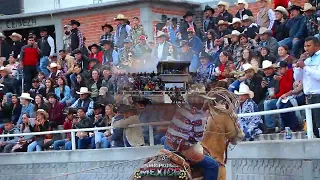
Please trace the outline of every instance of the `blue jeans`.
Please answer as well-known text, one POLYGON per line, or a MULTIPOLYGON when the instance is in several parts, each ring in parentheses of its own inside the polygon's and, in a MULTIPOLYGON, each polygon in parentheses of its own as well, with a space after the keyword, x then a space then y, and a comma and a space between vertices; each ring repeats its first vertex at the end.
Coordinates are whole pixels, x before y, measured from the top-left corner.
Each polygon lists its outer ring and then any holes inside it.
POLYGON ((40 58, 40 62, 39 67, 40 71, 44 73, 47 78, 50 74, 50 72, 47 67, 48 67, 49 63, 49 61, 48 56, 43 56, 45 57, 40 58))
POLYGON ((95 147, 95 145, 93 148, 92 140, 94 140, 94 138, 92 137, 85 137, 81 139, 78 139, 78 149, 87 149, 87 148, 89 144, 92 149, 96 148, 95 147))
POLYGON ((55 140, 53 144, 54 150, 60 150, 60 147, 64 146, 65 150, 72 150, 72 145, 71 141, 61 140, 55 140))
MULTIPOLYGON (((276 102, 277 104, 278 99, 271 99, 269 100, 265 100, 264 103, 264 111, 274 110, 277 109, 276 102)), ((264 116, 265 118, 265 124, 266 128, 275 128, 275 121, 273 116, 275 115, 266 115, 264 116)))
POLYGON ((94 143, 96 144, 97 143, 101 143, 102 138, 104 137, 104 133, 100 132, 95 132, 94 135, 94 143))
POLYGON ((38 152, 43 150, 41 148, 37 143, 37 141, 35 141, 31 143, 27 146, 27 152, 33 152, 36 148, 36 152, 37 150, 38 152))
POLYGON ((293 38, 289 38, 291 37, 287 38, 286 38, 278 42, 278 44, 279 46, 286 45, 290 48, 288 49, 292 49, 292 53, 296 58, 300 58, 299 57, 300 50, 304 47, 303 46, 304 41, 300 39, 294 42, 293 43, 293 38))
POLYGON ((108 137, 103 137, 101 140, 101 148, 110 148, 111 146, 111 142, 106 138, 108 137))
POLYGON ((70 76, 71 86, 74 87, 76 83, 76 75, 75 74, 71 74, 70 76))

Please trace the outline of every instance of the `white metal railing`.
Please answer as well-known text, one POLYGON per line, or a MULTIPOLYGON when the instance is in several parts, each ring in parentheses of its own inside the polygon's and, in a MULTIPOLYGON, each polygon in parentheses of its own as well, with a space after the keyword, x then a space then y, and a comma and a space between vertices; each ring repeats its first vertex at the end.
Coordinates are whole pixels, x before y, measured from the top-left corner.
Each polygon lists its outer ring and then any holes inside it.
MULTIPOLYGON (((252 113, 238 114, 238 117, 259 116, 276 114, 296 111, 305 110, 306 114, 307 128, 307 133, 308 139, 309 139, 313 138, 314 134, 313 133, 312 114, 311 110, 313 109, 320 108, 320 103, 316 104, 306 105, 282 109, 275 110, 256 112, 252 113)), ((78 132, 82 132, 106 130, 115 129, 111 126, 107 126, 109 127, 87 128, 81 129, 59 130, 54 131, 36 132, 28 133, 12 134, 0 135, 0 138, 5 137, 15 137, 20 136, 37 135, 56 134, 67 133, 71 133, 72 150, 76 149, 75 137, 75 133, 78 132)), ((150 126, 149 127, 149 138, 150 146, 154 146, 153 126, 169 125, 171 123, 169 122, 154 122, 150 123, 143 123, 131 125, 127 128, 134 127, 150 126)))

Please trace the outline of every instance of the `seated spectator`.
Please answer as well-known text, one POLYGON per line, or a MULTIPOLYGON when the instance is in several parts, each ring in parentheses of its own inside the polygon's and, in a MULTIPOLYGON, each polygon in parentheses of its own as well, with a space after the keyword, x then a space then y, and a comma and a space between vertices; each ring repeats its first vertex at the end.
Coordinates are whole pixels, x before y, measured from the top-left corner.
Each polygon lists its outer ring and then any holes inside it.
POLYGON ((257 16, 257 24, 261 27, 267 28, 267 29, 271 30, 273 26, 275 18, 275 14, 273 10, 268 7, 270 2, 270 0, 259 0, 258 3, 259 8, 260 8, 258 13, 257 16))
MULTIPOLYGON (((80 107, 77 111, 78 119, 73 121, 73 129, 91 128, 93 127, 93 121, 88 117, 86 115, 85 110, 86 112, 85 108, 80 107)), ((87 149, 88 145, 91 144, 92 137, 90 136, 88 136, 88 132, 77 132, 78 142, 78 149, 87 149)))
POLYGON ((57 82, 57 87, 55 89, 55 93, 60 103, 64 105, 65 106, 69 106, 71 103, 71 90, 69 86, 68 86, 65 78, 61 76, 62 77, 58 77, 57 82))
MULTIPOLYGON (((66 133, 66 138, 61 140, 55 140, 53 144, 53 146, 54 150, 60 150, 60 147, 64 147, 64 150, 72 150, 71 133, 66 133)), ((72 129, 72 124, 75 120, 74 113, 73 111, 69 111, 66 118, 65 119, 63 125, 63 129, 66 130, 72 129)), ((76 142, 77 144, 77 141, 76 142)))
MULTIPOLYGON (((94 106, 94 113, 95 115, 93 119, 93 127, 106 127, 107 125, 104 116, 105 108, 102 104, 98 103, 95 103, 94 106)), ((94 144, 90 144, 93 146, 91 147, 93 150, 95 146, 95 149, 100 149, 101 147, 101 140, 104 136, 104 134, 105 130, 101 130, 99 131, 94 131, 94 135, 92 140, 90 140, 94 142, 94 144)))
POLYGON ((40 87, 41 87, 45 86, 45 82, 46 78, 45 74, 42 72, 38 72, 37 77, 40 83, 40 87))
POLYGON ((48 77, 49 78, 51 78, 55 80, 59 77, 63 75, 63 72, 60 70, 58 70, 58 64, 54 62, 51 63, 49 69, 50 67, 50 73, 48 77))
MULTIPOLYGON (((36 136, 34 141, 28 145, 27 150, 27 152, 33 152, 34 150, 38 151, 42 151, 42 150, 47 148, 51 145, 53 144, 53 136, 51 135, 40 135, 36 136)), ((39 132, 50 131, 52 130, 49 124, 48 117, 49 119, 49 117, 48 113, 44 110, 42 109, 38 109, 36 113, 36 116, 34 130, 33 132, 39 132)))
POLYGON ((91 59, 93 58, 89 59, 89 69, 90 67, 89 75, 91 76, 92 75, 92 71, 95 70, 100 70, 102 66, 101 65, 97 59, 91 59))
POLYGON ((88 48, 91 53, 89 54, 89 58, 96 59, 99 61, 99 64, 102 64, 103 54, 101 46, 98 46, 100 45, 93 43, 95 44, 93 44, 89 46, 88 47, 88 48))
MULTIPOLYGON (((29 144, 33 141, 33 135, 27 135, 25 136, 21 136, 18 141, 16 145, 12 148, 12 152, 27 152, 27 148, 29 144)), ((22 123, 20 127, 20 133, 29 133, 33 132, 34 122, 35 121, 30 119, 28 114, 23 114, 22 119, 22 123)))
MULTIPOLYGON (((288 108, 298 106, 304 105, 306 104, 306 100, 305 95, 303 92, 303 86, 302 81, 296 81, 293 85, 293 90, 290 91, 282 95, 278 100, 277 105, 278 109, 288 108)), ((282 113, 280 114, 283 125, 283 127, 289 127, 293 131, 297 131, 301 130, 302 119, 301 115, 299 111, 295 111, 297 112, 292 112, 282 113)))
POLYGON ((302 16, 302 9, 301 7, 296 5, 292 5, 289 10, 291 16, 289 20, 287 21, 286 26, 289 30, 289 37, 278 42, 279 46, 283 45, 287 45, 291 50, 292 48, 292 55, 298 58, 301 50, 303 46, 304 39, 306 36, 307 31, 306 24, 306 20, 304 16, 302 16))
POLYGON ((114 98, 112 94, 108 93, 108 88, 106 87, 101 87, 99 90, 99 95, 97 99, 97 102, 99 102, 104 105, 109 104, 113 104, 114 100, 114 98))
POLYGON ((19 119, 17 123, 18 125, 22 123, 22 116, 23 114, 27 114, 31 117, 29 118, 34 118, 34 108, 35 108, 34 104, 31 103, 31 100, 33 100, 33 98, 29 96, 31 95, 28 93, 22 93, 20 97, 19 98, 22 106, 21 113, 19 117, 19 119))
MULTIPOLYGON (((0 138, 0 152, 9 153, 10 153, 12 149, 17 143, 19 139, 18 136, 14 136, 16 137, 4 137, 0 138)), ((9 120, 11 119, 7 119, 5 120, 4 121, 4 129, 2 133, 2 135, 13 134, 18 134, 20 133, 19 129, 14 127, 14 124, 9 120)))
POLYGON ((211 56, 208 54, 204 52, 201 52, 199 55, 200 62, 201 64, 197 71, 196 80, 196 82, 201 83, 207 84, 211 82, 215 79, 215 65, 210 62, 211 56))
POLYGON ((113 45, 113 41, 111 41, 105 40, 101 42, 101 46, 102 45, 104 50, 103 51, 103 58, 102 65, 110 65, 108 66, 116 65, 114 66, 118 65, 119 61, 119 55, 117 51, 115 49, 114 51, 113 45))
POLYGON ((46 112, 48 111, 48 107, 45 102, 44 103, 43 96, 40 94, 36 95, 36 96, 34 100, 34 102, 35 108, 34 106, 34 111, 37 111, 38 109, 42 109, 46 111, 46 112))
MULTIPOLYGON (((264 110, 267 111, 277 109, 277 107, 276 105, 279 98, 284 94, 292 90, 293 82, 293 70, 288 68, 288 66, 287 62, 283 61, 281 62, 280 63, 280 72, 281 76, 274 76, 274 79, 278 81, 279 81, 279 92, 277 93, 270 91, 268 100, 265 100, 264 103, 264 110)), ((275 127, 275 121, 272 115, 265 115, 265 122, 266 128, 270 129, 274 129, 275 127)))
POLYGON ((248 9, 249 5, 245 0, 238 0, 237 2, 238 10, 235 16, 240 19, 242 20, 244 15, 253 16, 252 11, 248 9))
MULTIPOLYGON (((261 94, 262 92, 263 99, 268 99, 269 95, 269 91, 270 92, 278 93, 279 89, 279 82, 274 79, 274 76, 276 76, 275 69, 275 68, 271 61, 267 60, 266 60, 262 62, 262 67, 264 74, 264 76, 261 84, 262 90, 261 94)), ((262 107, 259 109, 263 111, 263 108, 262 107)), ((263 105, 263 102, 262 103, 263 105)))
POLYGON ((235 30, 236 30, 241 33, 244 31, 244 27, 243 29, 241 22, 241 19, 237 18, 233 18, 232 23, 229 24, 232 25, 234 31, 235 30))
POLYGON ((217 17, 217 21, 223 20, 227 22, 230 22, 231 24, 233 17, 233 15, 228 12, 230 6, 229 3, 223 1, 219 1, 217 5, 218 13, 219 13, 217 17))
POLYGON ((138 40, 138 45, 137 43, 134 47, 135 51, 135 55, 140 58, 141 58, 145 61, 148 60, 144 58, 148 58, 151 55, 152 49, 149 44, 148 44, 146 40, 147 40, 147 37, 145 35, 141 35, 138 40))
POLYGON ((56 94, 52 93, 49 93, 47 97, 49 102, 49 106, 48 110, 49 116, 49 120, 51 124, 52 128, 56 128, 59 125, 63 125, 64 119, 64 105, 58 101, 58 98, 56 94))
POLYGON ((41 83, 39 79, 38 78, 34 78, 32 81, 32 87, 29 91, 29 95, 30 93, 31 98, 36 98, 34 97, 38 94, 41 94, 43 96, 45 95, 45 91, 44 87, 41 87, 40 85, 41 83))
POLYGON ((81 96, 75 92, 80 91, 81 86, 82 87, 86 87, 87 86, 87 82, 86 78, 81 74, 77 74, 79 75, 76 75, 76 80, 75 84, 72 85, 72 90, 71 88, 72 94, 71 93, 72 99, 72 103, 73 103, 81 96))
POLYGON ((116 80, 112 77, 112 72, 110 67, 106 66, 107 67, 103 67, 102 72, 103 77, 102 78, 102 82, 101 86, 106 87, 108 88, 108 92, 113 93, 114 93, 115 89, 114 81, 116 80))
MULTIPOLYGON (((252 99, 254 96, 254 94, 245 83, 241 83, 239 89, 239 91, 235 90, 234 93, 239 96, 240 105, 241 105, 238 110, 238 113, 241 114, 257 112, 259 111, 257 105, 252 99)), ((248 141, 254 140, 254 138, 258 135, 262 133, 261 126, 263 122, 260 116, 251 116, 247 117, 242 117, 238 118, 238 122, 241 128, 245 135, 245 140, 250 140, 248 141)))
POLYGON ((236 62, 236 70, 243 71, 243 64, 251 64, 255 70, 256 71, 257 71, 259 67, 259 63, 256 58, 255 56, 254 58, 254 54, 253 50, 247 48, 243 50, 242 57, 240 61, 238 62, 236 62))
POLYGON ((268 60, 272 62, 273 63, 277 62, 276 61, 276 56, 274 56, 271 54, 270 53, 270 49, 267 47, 262 47, 260 50, 260 52, 258 52, 258 56, 259 60, 258 59, 259 65, 259 67, 262 67, 262 63, 264 60, 268 60))
POLYGON ((22 106, 20 103, 18 96, 15 94, 14 93, 11 97, 11 103, 5 102, 4 103, 2 107, 3 116, 6 117, 11 117, 11 122, 15 124, 19 121, 19 118, 21 114, 22 106))
POLYGON ((227 63, 229 59, 229 53, 227 51, 223 51, 221 52, 219 57, 220 61, 216 68, 216 73, 218 80, 222 80, 226 78, 229 75, 227 75, 225 70, 226 70, 227 63))
POLYGON ((59 53, 59 58, 57 62, 58 66, 58 69, 61 70, 66 77, 67 78, 69 78, 70 74, 72 74, 72 69, 73 71, 75 61, 74 57, 71 56, 66 53, 66 50, 60 50, 59 53))
MULTIPOLYGON (((259 29, 259 39, 260 37, 259 47, 261 52, 261 48, 265 47, 269 49, 269 52, 270 56, 275 57, 277 56, 278 48, 278 41, 273 37, 273 33, 272 31, 262 27, 262 28, 259 29)), ((271 61, 273 60, 269 59, 267 59, 271 61)))
POLYGON ((214 58, 216 53, 220 50, 220 46, 215 43, 215 40, 217 40, 217 36, 214 30, 213 29, 209 29, 211 30, 208 30, 207 35, 207 40, 208 41, 204 42, 205 52, 212 56, 214 60, 214 58))
MULTIPOLYGON (((89 70, 89 61, 87 56, 83 55, 82 56, 82 51, 78 49, 74 51, 75 59, 75 65, 78 65, 79 66, 81 70, 85 71, 89 70)), ((71 75, 70 78, 71 79, 72 79, 71 75)))
POLYGON ((291 68, 292 68, 292 64, 295 62, 296 58, 291 55, 290 55, 288 51, 289 51, 288 47, 285 45, 283 45, 279 47, 278 50, 278 55, 279 57, 277 62, 286 61, 288 63, 288 67, 291 68))
POLYGON ((259 32, 259 28, 257 24, 255 23, 254 22, 254 17, 246 15, 244 15, 242 21, 244 29, 243 33, 247 35, 248 37, 252 39, 256 39, 257 33, 259 32))
POLYGON ((18 69, 20 65, 19 62, 16 62, 16 58, 12 55, 14 54, 11 54, 8 60, 9 62, 10 63, 6 65, 6 68, 8 68, 8 72, 9 70, 10 74, 8 74, 12 76, 10 77, 16 78, 18 74, 18 69))
POLYGON ((318 15, 316 7, 313 6, 308 2, 304 4, 304 8, 302 10, 306 19, 307 36, 314 36, 318 34, 319 34, 318 25, 320 21, 318 20, 319 14, 318 15))
POLYGON ((55 93, 55 80, 48 78, 50 79, 46 79, 45 82, 45 88, 44 86, 45 90, 45 95, 47 96, 44 96, 44 100, 47 104, 48 100, 45 98, 49 95, 47 94, 54 93, 55 93))
POLYGON ((198 57, 192 49, 190 49, 190 43, 184 40, 183 39, 180 43, 181 49, 182 50, 179 56, 179 60, 183 61, 187 61, 190 62, 189 71, 190 72, 196 72, 200 64, 198 57))
POLYGON ((286 25, 287 20, 289 15, 288 11, 282 6, 278 6, 275 10, 275 18, 276 18, 273 26, 274 36, 274 38, 278 41, 280 41, 286 38, 288 38, 289 34, 289 30, 286 25))
POLYGON ((91 92, 91 100, 92 98, 95 102, 96 100, 99 95, 99 90, 101 87, 102 83, 102 79, 100 77, 100 73, 98 69, 94 69, 93 71, 92 69, 91 79, 89 79, 87 87, 89 87, 89 88, 91 92))
POLYGON ((249 39, 249 37, 245 34, 243 33, 239 35, 240 45, 242 48, 243 49, 247 48, 248 49, 252 50, 257 49, 258 45, 256 41, 253 39, 249 39))
POLYGON ((13 92, 11 93, 15 92, 14 81, 14 80, 10 75, 9 77, 10 72, 9 69, 3 66, 1 67, 0 68, 0 74, 1 76, 0 83, 4 85, 6 88, 8 92, 13 92))
POLYGON ((139 124, 140 122, 139 118, 136 114, 136 109, 128 105, 126 105, 121 110, 124 116, 124 119, 118 121, 114 121, 111 125, 115 128, 126 128, 124 129, 125 145, 127 147, 135 147, 142 146, 145 144, 143 135, 142 131, 143 132, 141 127, 139 127, 127 128, 131 125, 135 124, 139 124))
POLYGON ((203 45, 201 39, 197 36, 196 36, 194 28, 190 28, 190 26, 187 30, 189 43, 191 48, 196 55, 200 55, 198 54, 203 51, 203 45))
POLYGON ((81 108, 83 108, 86 113, 86 116, 90 117, 93 116, 94 112, 93 111, 93 106, 94 102, 93 101, 90 97, 91 92, 89 91, 87 87, 81 87, 79 92, 75 92, 80 95, 80 98, 75 101, 71 106, 71 107, 76 109, 81 108))
POLYGON ((224 37, 230 34, 231 34, 232 31, 229 29, 228 28, 229 24, 228 22, 223 20, 219 20, 217 25, 218 27, 218 31, 216 33, 217 36, 216 37, 218 40, 219 38, 222 43, 224 41, 224 37))
POLYGON ((224 48, 226 52, 227 51, 231 55, 233 60, 236 62, 240 61, 242 53, 242 47, 240 46, 240 42, 239 38, 240 32, 239 32, 235 30, 234 29, 229 37, 231 38, 231 44, 230 44, 226 47, 224 48))

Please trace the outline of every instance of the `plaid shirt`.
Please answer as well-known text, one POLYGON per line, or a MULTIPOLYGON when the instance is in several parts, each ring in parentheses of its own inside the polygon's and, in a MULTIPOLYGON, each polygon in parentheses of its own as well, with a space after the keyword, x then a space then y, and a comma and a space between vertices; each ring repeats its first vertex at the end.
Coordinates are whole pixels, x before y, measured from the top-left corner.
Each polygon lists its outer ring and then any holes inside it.
POLYGON ((215 65, 213 64, 208 64, 206 70, 202 65, 198 68, 196 78, 196 82, 201 83, 207 84, 208 81, 211 81, 215 79, 215 74, 214 76, 215 70, 215 65))
POLYGON ((100 38, 100 43, 104 40, 105 40, 109 41, 114 42, 114 35, 110 33, 109 33, 102 35, 100 38))
POLYGON ((319 23, 317 19, 318 15, 317 14, 313 14, 310 16, 306 16, 306 24, 308 35, 309 36, 313 36, 319 33, 319 32, 318 28, 316 24, 320 24, 319 23))

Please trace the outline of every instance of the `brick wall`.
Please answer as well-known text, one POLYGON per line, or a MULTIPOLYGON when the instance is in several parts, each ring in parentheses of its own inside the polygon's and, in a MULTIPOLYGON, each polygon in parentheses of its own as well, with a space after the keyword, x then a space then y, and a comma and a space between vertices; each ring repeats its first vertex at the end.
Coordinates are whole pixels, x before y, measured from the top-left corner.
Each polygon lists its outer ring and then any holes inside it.
POLYGON ((179 16, 183 16, 186 12, 188 10, 175 10, 163 8, 159 8, 159 7, 152 6, 151 9, 152 7, 152 13, 161 14, 172 15, 179 16))
POLYGON ((119 14, 123 14, 130 19, 136 16, 140 18, 140 10, 141 9, 137 8, 135 9, 126 10, 118 11, 112 11, 112 9, 98 14, 92 14, 85 16, 72 16, 63 20, 62 22, 63 24, 67 24, 71 19, 75 19, 79 21, 81 24, 80 28, 79 28, 83 33, 86 38, 86 45, 89 45, 93 43, 97 43, 98 42, 100 37, 103 33, 101 27, 103 24, 108 23, 112 24, 114 28, 114 32, 117 25, 113 18, 117 16, 119 14))

